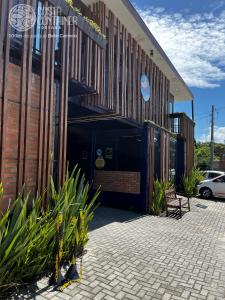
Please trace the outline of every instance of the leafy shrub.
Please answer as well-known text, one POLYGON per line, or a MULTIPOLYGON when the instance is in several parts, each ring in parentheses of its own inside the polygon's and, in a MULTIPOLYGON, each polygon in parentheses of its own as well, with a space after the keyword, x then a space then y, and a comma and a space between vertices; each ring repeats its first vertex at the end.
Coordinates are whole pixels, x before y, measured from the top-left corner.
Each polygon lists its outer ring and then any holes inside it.
POLYGON ((165 210, 165 191, 171 188, 172 188, 173 184, 170 182, 169 181, 161 182, 158 179, 154 181, 153 197, 153 201, 150 209, 151 213, 155 215, 159 215, 161 213, 165 210))
MULTIPOLYGON (((34 279, 49 270, 53 270, 55 258, 56 246, 56 221, 59 213, 63 213, 63 225, 64 229, 63 244, 63 262, 68 262, 73 255, 77 256, 83 253, 84 248, 88 241, 88 230, 89 224, 93 217, 94 211, 94 206, 99 193, 98 190, 91 200, 89 194, 90 188, 84 177, 80 175, 80 171, 76 167, 71 176, 67 175, 65 182, 59 192, 56 191, 53 181, 51 181, 51 200, 45 210, 43 210, 44 197, 36 197, 28 208, 29 195, 25 196, 19 196, 10 206, 4 215, 0 217, 0 289, 8 288, 34 279)), ((0 194, 2 193, 0 186, 0 194)))
POLYGON ((105 39, 106 37, 102 32, 100 26, 92 19, 86 16, 83 16, 82 14, 80 9, 74 6, 73 4, 73 0, 66 0, 66 3, 70 6, 72 10, 76 12, 77 14, 81 15, 84 19, 92 28, 94 30, 105 39))
POLYGON ((204 180, 204 178, 200 171, 198 169, 194 169, 187 175, 182 177, 184 178, 182 179, 184 191, 186 197, 191 198, 197 195, 197 186, 200 182, 200 181, 204 180))

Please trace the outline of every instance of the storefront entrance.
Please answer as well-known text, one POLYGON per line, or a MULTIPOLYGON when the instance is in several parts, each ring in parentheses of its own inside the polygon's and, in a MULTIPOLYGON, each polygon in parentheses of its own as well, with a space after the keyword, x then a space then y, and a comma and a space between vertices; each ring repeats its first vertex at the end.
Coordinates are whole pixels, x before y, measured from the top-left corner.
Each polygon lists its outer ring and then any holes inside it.
POLYGON ((135 128, 130 125, 115 119, 105 120, 100 119, 92 121, 92 119, 76 118, 68 126, 68 139, 67 156, 71 170, 77 163, 86 175, 86 177, 92 185, 93 189, 97 189, 100 185, 102 192, 100 198, 101 203, 106 206, 130 209, 138 211, 146 211, 146 156, 145 152, 146 148, 146 142, 144 128, 135 128))
POLYGON ((93 128, 94 124, 89 124, 88 129, 83 126, 69 126, 68 135, 68 157, 70 168, 72 168, 77 164, 79 165, 89 181, 93 184, 93 188, 96 189, 100 186, 102 191, 101 200, 102 204, 115 207, 139 210, 145 210, 146 201, 143 186, 145 178, 144 154, 143 151, 144 138, 142 130, 138 129, 105 129, 93 128))

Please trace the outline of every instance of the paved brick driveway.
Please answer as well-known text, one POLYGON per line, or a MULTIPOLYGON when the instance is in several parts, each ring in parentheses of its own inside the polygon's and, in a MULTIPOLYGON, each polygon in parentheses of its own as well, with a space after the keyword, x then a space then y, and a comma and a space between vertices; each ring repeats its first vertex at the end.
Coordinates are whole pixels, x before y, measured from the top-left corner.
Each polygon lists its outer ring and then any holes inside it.
POLYGON ((147 216, 140 216, 134 213, 114 209, 100 208, 97 213, 93 226, 88 247, 88 253, 84 261, 84 278, 82 282, 71 286, 62 293, 52 291, 46 287, 47 279, 42 280, 38 285, 40 289, 36 295, 32 294, 25 296, 20 295, 19 299, 50 299, 54 300, 61 299, 90 299, 103 300, 120 299, 124 300, 155 299, 178 299, 206 299, 210 300, 217 299, 225 299, 225 202, 217 202, 194 199, 192 203, 192 209, 190 213, 185 214, 181 220, 170 218, 147 216), (195 205, 200 203, 207 206, 206 210, 195 205))

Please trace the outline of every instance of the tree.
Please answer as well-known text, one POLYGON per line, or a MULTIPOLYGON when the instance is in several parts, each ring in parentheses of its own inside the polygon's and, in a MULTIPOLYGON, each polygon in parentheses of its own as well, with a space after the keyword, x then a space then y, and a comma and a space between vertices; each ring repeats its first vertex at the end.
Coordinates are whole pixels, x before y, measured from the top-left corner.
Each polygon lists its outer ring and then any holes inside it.
POLYGON ((210 147, 208 143, 197 143, 196 146, 195 151, 195 155, 196 167, 202 170, 206 170, 209 169, 210 155, 210 147))
MULTIPOLYGON (((201 143, 199 142, 195 144, 195 161, 196 167, 202 170, 206 170, 210 168, 210 143, 201 143)), ((225 154, 225 145, 216 143, 215 144, 214 160, 220 160, 222 159, 224 154, 225 154)))

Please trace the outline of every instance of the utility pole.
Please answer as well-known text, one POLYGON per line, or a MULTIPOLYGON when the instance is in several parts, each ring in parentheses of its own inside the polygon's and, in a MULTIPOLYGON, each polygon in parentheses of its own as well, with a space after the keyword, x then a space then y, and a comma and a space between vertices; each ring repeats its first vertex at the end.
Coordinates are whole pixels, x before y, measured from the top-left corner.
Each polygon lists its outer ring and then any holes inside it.
POLYGON ((212 171, 213 169, 214 153, 214 119, 215 109, 214 105, 212 105, 212 109, 211 122, 211 150, 210 163, 210 167, 212 171))

